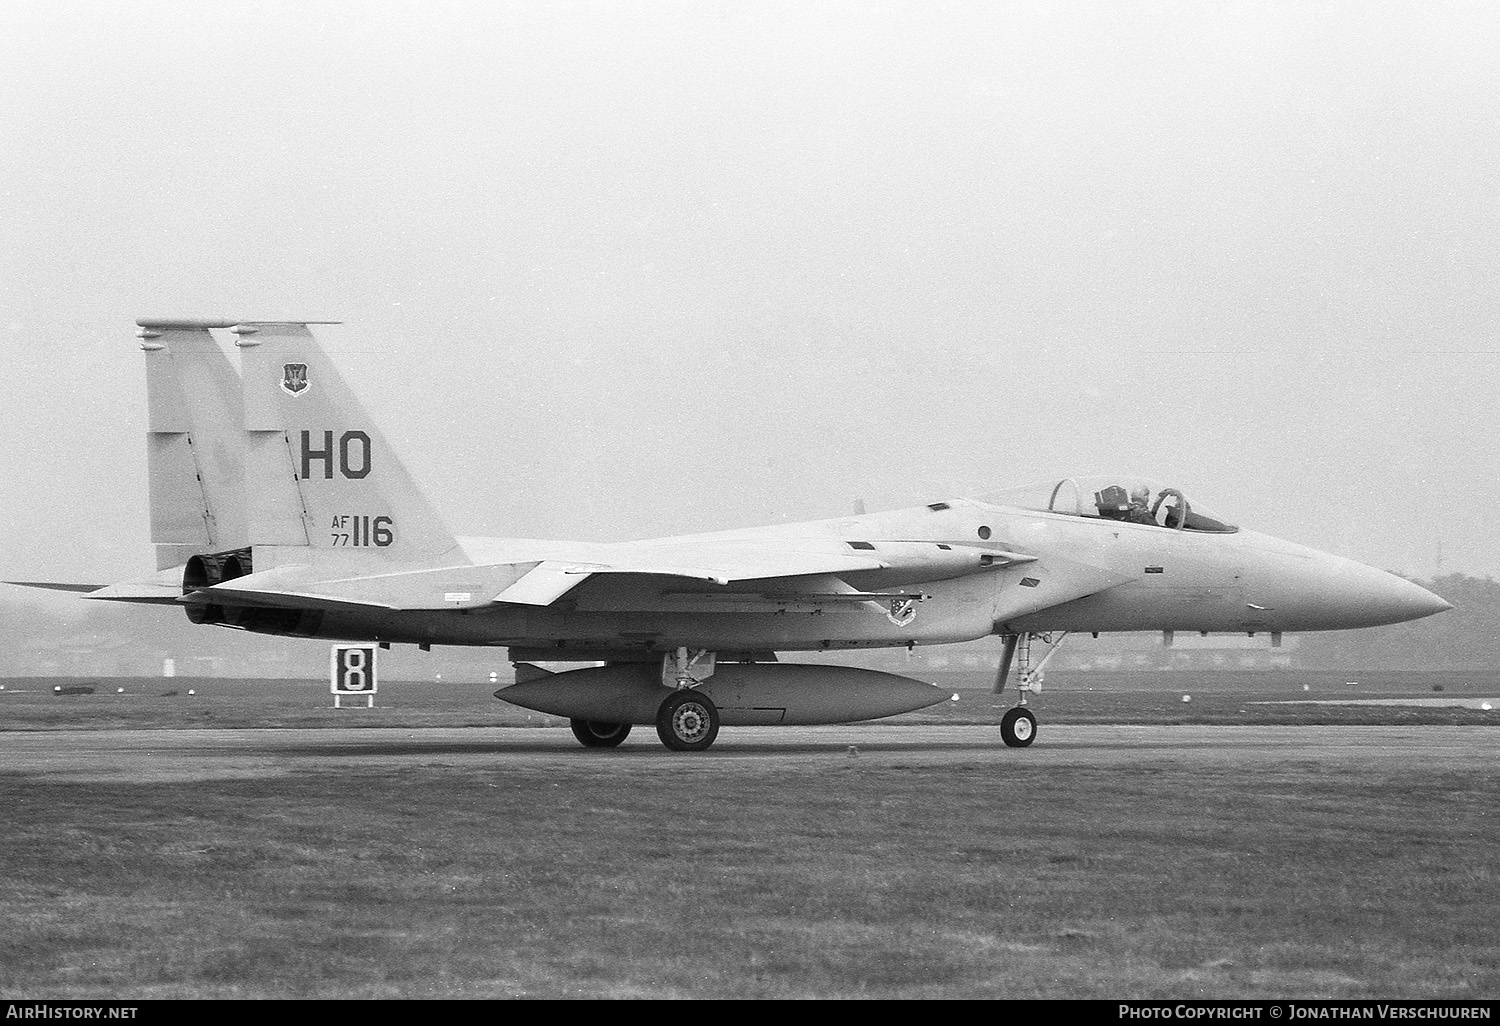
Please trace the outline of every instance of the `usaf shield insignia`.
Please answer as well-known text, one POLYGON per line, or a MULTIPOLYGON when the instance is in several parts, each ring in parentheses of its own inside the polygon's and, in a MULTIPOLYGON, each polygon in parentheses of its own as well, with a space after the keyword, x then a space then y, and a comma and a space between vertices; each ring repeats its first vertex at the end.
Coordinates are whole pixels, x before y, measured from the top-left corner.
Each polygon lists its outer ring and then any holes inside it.
POLYGON ((917 599, 908 597, 896 597, 889 602, 889 611, 886 615, 889 620, 898 627, 904 627, 908 625, 917 617, 917 599))
POLYGON ((291 395, 299 395, 305 392, 309 386, 306 363, 286 363, 284 367, 284 376, 280 384, 282 390, 291 395))

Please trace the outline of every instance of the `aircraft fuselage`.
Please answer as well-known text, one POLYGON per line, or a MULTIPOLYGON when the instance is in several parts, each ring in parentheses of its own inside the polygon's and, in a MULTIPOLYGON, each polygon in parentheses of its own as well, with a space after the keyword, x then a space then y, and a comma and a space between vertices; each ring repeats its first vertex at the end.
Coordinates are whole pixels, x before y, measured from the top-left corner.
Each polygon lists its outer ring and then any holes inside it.
MULTIPOLYGON (((510 646, 518 648, 667 651, 681 646, 720 651, 767 652, 889 647, 965 642, 993 634, 1056 631, 1159 631, 1266 632, 1331 630, 1399 622, 1447 606, 1430 593, 1383 571, 1255 532, 1205 533, 955 501, 939 512, 927 507, 808 523, 623 544, 678 552, 704 546, 773 540, 807 551, 852 546, 893 563, 890 567, 840 575, 854 591, 883 597, 857 601, 835 595, 820 598, 814 585, 785 592, 786 580, 717 585, 646 573, 592 577, 552 605, 389 611, 359 607, 323 610, 290 634, 395 643, 510 646), (932 581, 933 565, 921 550, 952 556, 954 576, 932 581), (991 555, 997 562, 981 571, 960 563, 991 555)), ((471 588, 476 566, 608 555, 611 545, 465 538, 463 548, 473 563, 453 566, 433 590, 471 588)))

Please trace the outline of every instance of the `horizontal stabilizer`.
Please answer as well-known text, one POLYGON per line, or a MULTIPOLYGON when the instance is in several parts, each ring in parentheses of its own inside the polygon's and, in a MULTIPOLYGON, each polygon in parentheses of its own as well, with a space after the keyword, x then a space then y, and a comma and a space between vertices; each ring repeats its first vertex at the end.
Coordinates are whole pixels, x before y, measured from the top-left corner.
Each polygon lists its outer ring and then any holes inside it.
POLYGON ((184 567, 179 566, 161 570, 152 576, 142 580, 106 585, 92 585, 45 582, 4 582, 22 586, 80 594, 88 599, 139 603, 177 605, 181 603, 183 596, 182 582, 184 567))
POLYGON ((134 582, 111 585, 97 590, 86 597, 91 600, 97 600, 149 604, 179 605, 185 600, 181 583, 165 584, 146 582, 134 582))
POLYGON ((18 581, 6 581, 2 583, 10 585, 38 589, 78 593, 90 593, 99 591, 107 586, 92 584, 77 584, 46 582, 18 581))

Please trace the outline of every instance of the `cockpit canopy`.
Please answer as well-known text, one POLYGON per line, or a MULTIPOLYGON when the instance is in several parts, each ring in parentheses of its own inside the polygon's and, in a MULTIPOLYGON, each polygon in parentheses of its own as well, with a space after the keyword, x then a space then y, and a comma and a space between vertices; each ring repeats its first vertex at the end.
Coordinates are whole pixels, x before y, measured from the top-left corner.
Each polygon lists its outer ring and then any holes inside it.
POLYGON ((1182 491, 1156 480, 1129 475, 1101 475, 1038 482, 984 495, 978 500, 986 503, 1088 518, 1120 521, 1170 529, 1214 533, 1231 533, 1237 529, 1191 501, 1182 491))

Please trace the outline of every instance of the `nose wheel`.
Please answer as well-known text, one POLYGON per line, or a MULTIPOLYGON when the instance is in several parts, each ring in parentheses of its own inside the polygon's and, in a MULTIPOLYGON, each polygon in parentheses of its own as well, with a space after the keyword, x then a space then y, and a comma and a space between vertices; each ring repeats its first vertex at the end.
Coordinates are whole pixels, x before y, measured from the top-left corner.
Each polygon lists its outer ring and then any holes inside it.
POLYGON ((1001 723, 1001 734, 1003 742, 1010 747, 1029 747, 1035 739, 1037 727, 1035 718, 1029 709, 1023 706, 1017 706, 1009 710, 1003 717, 1001 723))

